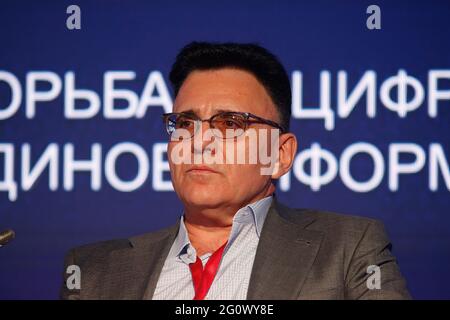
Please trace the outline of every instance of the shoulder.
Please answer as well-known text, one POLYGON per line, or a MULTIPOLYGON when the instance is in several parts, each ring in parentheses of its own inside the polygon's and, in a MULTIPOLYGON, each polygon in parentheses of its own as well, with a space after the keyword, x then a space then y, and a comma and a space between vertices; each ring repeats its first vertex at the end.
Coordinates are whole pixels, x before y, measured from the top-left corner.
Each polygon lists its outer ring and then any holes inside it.
POLYGON ((104 290, 105 275, 110 274, 114 271, 115 267, 128 262, 132 257, 141 256, 145 257, 147 253, 159 247, 163 248, 163 242, 159 243, 158 242, 168 238, 167 237, 175 234, 177 224, 170 227, 153 232, 143 234, 129 238, 103 241, 84 245, 73 248, 68 251, 65 257, 64 264, 64 270, 73 265, 77 266, 82 272, 83 290, 69 290, 66 285, 69 274, 64 271, 63 274, 64 281, 61 289, 60 296, 63 299, 97 298, 103 294, 98 290, 104 290))
POLYGON ((382 238, 386 237, 383 223, 379 220, 362 216, 353 215, 342 213, 314 209, 296 208, 290 208, 278 203, 277 206, 277 210, 281 217, 289 223, 297 224, 303 228, 314 231, 320 232, 327 236, 327 238, 340 239, 347 241, 356 241, 367 235, 376 234, 382 238))
POLYGON ((359 227, 373 223, 380 223, 379 220, 362 216, 353 215, 329 211, 306 208, 291 208, 277 202, 277 209, 281 216, 290 222, 297 223, 306 219, 311 221, 312 224, 326 228, 331 226, 342 225, 359 227))
POLYGON ((294 209, 281 205, 276 208, 283 221, 297 229, 298 234, 306 234, 312 236, 316 239, 320 239, 321 252, 330 260, 333 256, 338 262, 343 258, 348 266, 353 257, 378 252, 384 252, 385 249, 391 250, 392 246, 383 224, 380 220, 365 217, 333 212, 313 209, 294 209))
POLYGON ((75 258, 79 264, 84 262, 82 261, 94 259, 98 261, 103 259, 109 256, 111 252, 124 249, 130 249, 135 247, 139 247, 143 245, 148 245, 163 239, 168 235, 172 234, 175 230, 175 225, 151 232, 130 237, 131 238, 115 239, 91 243, 75 247, 69 250, 67 256, 71 256, 74 260, 75 258))

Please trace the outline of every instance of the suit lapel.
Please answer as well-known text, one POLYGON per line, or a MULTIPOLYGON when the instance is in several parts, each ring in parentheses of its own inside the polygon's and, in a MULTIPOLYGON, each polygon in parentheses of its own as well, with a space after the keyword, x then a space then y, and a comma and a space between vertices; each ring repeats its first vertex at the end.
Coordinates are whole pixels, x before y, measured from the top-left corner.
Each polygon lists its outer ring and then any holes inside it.
POLYGON ((126 299, 139 300, 152 297, 160 274, 166 258, 178 231, 179 225, 179 221, 174 225, 157 235, 151 234, 143 235, 130 239, 131 248, 129 247, 113 251, 110 255, 110 262, 108 265, 108 269, 105 273, 105 277, 102 283, 103 288, 100 294, 100 299, 126 299))
POLYGON ((296 222, 290 221, 282 216, 283 213, 288 213, 289 209, 278 204, 274 198, 274 200, 264 223, 255 258, 252 271, 247 295, 247 299, 251 300, 264 299, 297 299, 303 284, 309 271, 312 266, 319 249, 323 235, 319 232, 305 229, 305 227, 314 221, 312 217, 307 217, 297 213, 296 222))

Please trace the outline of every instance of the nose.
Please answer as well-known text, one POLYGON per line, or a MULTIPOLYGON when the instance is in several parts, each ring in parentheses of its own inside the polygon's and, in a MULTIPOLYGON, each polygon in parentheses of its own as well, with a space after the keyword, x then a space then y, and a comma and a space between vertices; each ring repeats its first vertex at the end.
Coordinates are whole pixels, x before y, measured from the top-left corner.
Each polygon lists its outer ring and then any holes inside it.
POLYGON ((212 129, 208 120, 200 120, 196 123, 196 127, 194 130, 194 136, 191 140, 192 146, 192 154, 202 154, 207 151, 213 154, 215 153, 215 149, 211 145, 214 140, 214 136, 213 132, 208 130, 212 129))

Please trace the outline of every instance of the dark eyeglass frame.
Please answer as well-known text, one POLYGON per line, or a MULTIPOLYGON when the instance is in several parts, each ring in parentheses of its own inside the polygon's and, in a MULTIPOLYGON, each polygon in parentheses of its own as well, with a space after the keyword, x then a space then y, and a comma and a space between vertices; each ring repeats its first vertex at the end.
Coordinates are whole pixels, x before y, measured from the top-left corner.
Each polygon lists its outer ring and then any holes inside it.
MULTIPOLYGON (((243 131, 247 130, 250 124, 254 123, 265 124, 276 128, 280 130, 282 134, 287 132, 282 126, 275 122, 258 116, 251 113, 245 112, 223 111, 225 112, 220 112, 212 116, 208 119, 201 119, 196 115, 192 113, 180 112, 182 113, 166 113, 162 115, 163 121, 167 132, 170 137, 171 133, 168 127, 169 117, 176 115, 182 115, 195 121, 204 122, 208 122, 211 129, 215 128, 213 124, 214 119, 219 116, 228 115, 238 115, 244 117, 244 121, 245 127, 244 125, 243 131)), ((195 129, 191 137, 191 138, 195 135, 196 131, 195 129)))

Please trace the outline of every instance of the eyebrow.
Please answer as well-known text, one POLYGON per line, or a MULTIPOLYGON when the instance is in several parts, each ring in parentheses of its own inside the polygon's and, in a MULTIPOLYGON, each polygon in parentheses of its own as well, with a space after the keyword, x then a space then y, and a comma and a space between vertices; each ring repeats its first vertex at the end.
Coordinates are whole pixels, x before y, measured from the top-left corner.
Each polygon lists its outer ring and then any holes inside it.
POLYGON ((180 113, 189 115, 193 115, 197 116, 197 115, 193 109, 188 109, 190 110, 182 111, 180 113))
MULTIPOLYGON (((214 114, 222 113, 227 112, 241 112, 239 111, 229 109, 221 108, 222 109, 217 109, 214 114)), ((193 115, 198 117, 197 113, 192 109, 189 109, 187 110, 179 112, 185 114, 189 115, 193 115)))
POLYGON ((241 112, 241 111, 226 109, 217 109, 217 111, 216 109, 217 113, 228 112, 241 112))

